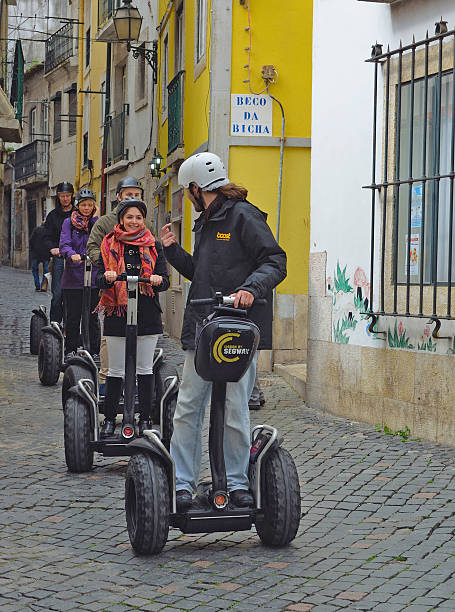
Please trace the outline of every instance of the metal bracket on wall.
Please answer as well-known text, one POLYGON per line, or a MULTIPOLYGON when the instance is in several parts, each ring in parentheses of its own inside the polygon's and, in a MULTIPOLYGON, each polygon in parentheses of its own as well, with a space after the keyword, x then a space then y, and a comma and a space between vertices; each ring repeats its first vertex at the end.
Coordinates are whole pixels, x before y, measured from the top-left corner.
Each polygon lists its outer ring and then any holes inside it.
POLYGON ((368 328, 368 332, 371 334, 382 335, 386 336, 388 332, 384 331, 379 331, 375 329, 374 329, 379 319, 379 315, 369 312, 364 312, 360 314, 362 314, 367 316, 372 319, 371 320, 371 321, 368 328))
POLYGON ((453 336, 441 336, 439 335, 439 331, 441 327, 441 321, 439 318, 435 317, 431 317, 427 323, 427 324, 431 324, 435 323, 435 327, 432 333, 432 337, 435 339, 446 339, 453 340, 453 336))

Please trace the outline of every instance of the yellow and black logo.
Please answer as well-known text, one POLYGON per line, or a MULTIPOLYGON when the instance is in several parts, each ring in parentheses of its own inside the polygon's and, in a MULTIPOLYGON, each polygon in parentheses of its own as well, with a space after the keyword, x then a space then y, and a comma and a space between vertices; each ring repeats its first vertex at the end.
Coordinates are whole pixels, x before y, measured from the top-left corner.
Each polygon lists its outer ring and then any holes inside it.
POLYGON ((235 332, 230 332, 222 335, 216 340, 213 346, 213 356, 218 363, 225 362, 230 363, 238 361, 241 355, 248 355, 250 350, 239 344, 229 344, 236 338, 240 337, 240 334, 235 332))
POLYGON ((230 241, 231 235, 231 233, 225 233, 217 232, 217 236, 216 239, 219 240, 226 241, 230 241))

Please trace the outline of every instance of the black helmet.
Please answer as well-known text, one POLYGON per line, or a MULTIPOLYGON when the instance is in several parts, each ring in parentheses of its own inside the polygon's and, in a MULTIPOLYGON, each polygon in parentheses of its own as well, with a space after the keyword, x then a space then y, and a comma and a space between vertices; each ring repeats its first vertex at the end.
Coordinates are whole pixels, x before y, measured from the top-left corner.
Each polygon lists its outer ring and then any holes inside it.
POLYGON ((141 190, 142 195, 142 197, 144 192, 142 186, 136 178, 129 176, 122 178, 118 183, 116 192, 117 196, 124 188, 130 187, 133 188, 137 188, 141 190))
POLYGON ((88 199, 92 199, 96 204, 96 196, 94 192, 90 189, 86 187, 80 189, 76 196, 76 201, 77 203, 82 200, 88 199))
POLYGON ((125 213, 127 209, 133 207, 137 207, 142 213, 145 219, 147 212, 147 207, 144 201, 136 198, 128 197, 120 201, 116 209, 117 217, 119 224, 121 218, 125 213))
POLYGON ((74 188, 73 186, 70 182, 64 181, 58 184, 56 188, 56 193, 67 193, 74 194, 74 188))

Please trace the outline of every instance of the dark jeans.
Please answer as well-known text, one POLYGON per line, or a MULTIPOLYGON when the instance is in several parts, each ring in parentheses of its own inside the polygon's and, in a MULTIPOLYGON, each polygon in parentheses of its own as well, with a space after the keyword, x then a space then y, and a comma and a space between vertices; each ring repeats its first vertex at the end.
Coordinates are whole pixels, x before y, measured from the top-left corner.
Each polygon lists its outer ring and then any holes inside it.
POLYGON ((32 274, 33 274, 36 289, 37 288, 41 288, 44 281, 45 275, 48 271, 49 264, 49 260, 37 259, 32 258, 31 263, 32 274), (39 272, 39 264, 42 263, 43 269, 42 273, 43 275, 42 281, 40 281, 39 272))
MULTIPOLYGON (((82 345, 80 341, 80 332, 83 297, 83 289, 64 289, 63 293, 65 301, 66 319, 66 327, 65 354, 72 351, 76 351, 78 347, 82 345)), ((97 305, 99 300, 99 289, 91 289, 91 295, 90 316, 89 327, 90 349, 92 354, 99 354, 100 345, 100 328, 98 314, 93 312, 97 305)))
POLYGON ((55 321, 59 323, 63 322, 63 298, 61 284, 61 280, 64 269, 64 259, 61 257, 54 256, 52 266, 52 282, 51 286, 52 296, 50 310, 50 321, 55 321))

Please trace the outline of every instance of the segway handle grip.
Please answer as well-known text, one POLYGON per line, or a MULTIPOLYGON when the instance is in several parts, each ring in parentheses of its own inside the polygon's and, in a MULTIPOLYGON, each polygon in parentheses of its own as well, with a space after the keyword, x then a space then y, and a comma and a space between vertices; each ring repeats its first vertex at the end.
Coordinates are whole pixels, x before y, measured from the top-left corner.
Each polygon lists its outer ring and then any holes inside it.
MULTIPOLYGON (((218 298, 202 298, 200 299, 194 299, 190 300, 190 304, 194 306, 211 305, 215 305, 219 304, 218 298)), ((222 304, 226 306, 232 306, 236 298, 232 296, 223 296, 222 300, 222 304)), ((254 300, 253 305, 257 304, 258 305, 263 305, 267 303, 267 300, 263 298, 258 298, 254 300)))
MULTIPOLYGON (((118 275, 115 282, 122 281, 127 281, 128 275, 127 277, 126 273, 121 273, 123 274, 118 275)), ((150 278, 146 277, 138 277, 138 282, 149 283, 150 283, 150 278)))

